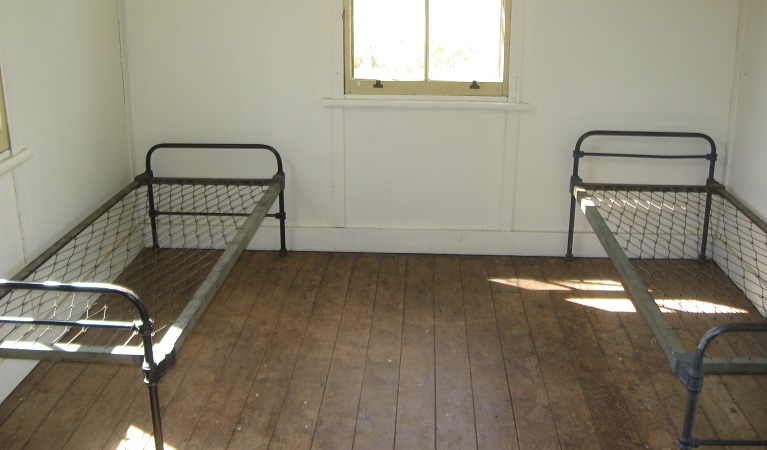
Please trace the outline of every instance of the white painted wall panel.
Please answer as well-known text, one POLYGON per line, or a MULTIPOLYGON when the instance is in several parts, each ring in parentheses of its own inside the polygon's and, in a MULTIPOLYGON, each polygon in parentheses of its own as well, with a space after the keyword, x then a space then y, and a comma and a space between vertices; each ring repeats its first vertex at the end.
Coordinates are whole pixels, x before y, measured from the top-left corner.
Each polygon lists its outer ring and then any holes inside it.
POLYGON ((0 246, 0 278, 6 278, 21 269, 24 258, 21 233, 19 227, 18 216, 15 212, 15 191, 11 174, 0 175, 0 205, 4 206, 2 215, 0 214, 0 246))
MULTIPOLYGON (((726 133, 738 9, 737 1, 615 2, 596 0, 571 4, 551 0, 525 2, 521 101, 531 103, 531 112, 519 112, 520 122, 518 145, 506 145, 505 113, 468 111, 349 110, 344 113, 342 151, 332 147, 330 113, 317 105, 320 98, 331 95, 334 70, 329 55, 337 19, 329 16, 334 0, 297 6, 268 0, 221 5, 201 2, 132 2, 127 4, 132 105, 138 149, 161 137, 199 139, 268 140, 283 148, 288 162, 291 224, 298 227, 323 227, 333 223, 333 183, 343 186, 342 213, 348 228, 465 230, 502 229, 500 203, 505 188, 498 170, 508 158, 517 162, 513 189, 512 231, 564 231, 571 145, 580 133, 592 128, 677 129, 706 131, 721 143, 726 133), (342 171, 333 172, 333 153, 342 155, 342 171)), ((551 253, 553 248, 541 248, 539 253, 551 253)))
MULTIPOLYGON (((3 71, 12 147, 16 153, 23 149, 31 150, 33 157, 0 177, 0 277, 10 277, 130 180, 129 145, 125 116, 117 0, 34 0, 2 0, 0 4, 0 61, 3 71)), ((35 366, 35 361, 4 360, 0 364, 0 399, 8 395, 19 381, 35 366)))
POLYGON ((380 110, 354 110, 346 113, 346 195, 347 227, 356 228, 498 230, 506 117, 506 112, 485 111, 413 110, 386 111, 380 110))
MULTIPOLYGON (((142 171, 144 154, 151 145, 167 141, 265 143, 275 146, 285 157, 288 190, 291 196, 286 206, 292 225, 324 227, 331 225, 332 201, 331 156, 329 150, 331 131, 331 111, 320 106, 320 99, 329 94, 331 73, 329 63, 330 34, 329 7, 325 2, 301 2, 234 0, 225 2, 171 0, 159 2, 149 1, 126 1, 129 78, 137 167, 142 171)), ((224 165, 234 169, 241 164, 238 156, 222 156, 224 165)))
POLYGON ((726 187, 751 207, 763 218, 767 218, 767 199, 764 173, 767 169, 767 104, 767 30, 764 25, 767 21, 767 3, 759 1, 747 1, 744 15, 743 30, 742 60, 738 77, 737 107, 734 119, 733 151, 729 159, 726 187))
MULTIPOLYGON (((482 234, 500 230, 521 238, 527 233, 551 233, 536 249, 514 244, 509 252, 561 255, 564 241, 572 147, 579 134, 594 128, 686 130, 708 132, 725 149, 740 2, 715 0, 643 1, 590 0, 579 2, 517 0, 522 21, 519 101, 530 104, 530 111, 508 112, 465 110, 348 109, 341 112, 320 106, 320 100, 340 91, 337 62, 341 43, 340 0, 298 2, 233 0, 225 2, 167 0, 161 1, 127 1, 128 61, 137 162, 150 144, 166 139, 260 141, 274 144, 284 152, 288 174, 288 214, 293 249, 423 251, 443 248, 461 252, 486 251, 482 234), (444 243, 444 230, 466 233, 459 243, 444 243), (380 243, 374 234, 359 231, 380 229, 380 243), (397 238, 392 240, 387 230, 397 230, 397 238)), ((616 175, 635 175, 641 168, 632 165, 616 175)), ((660 173, 648 172, 645 182, 662 181, 660 173)), ((237 166, 238 158, 226 159, 227 165, 237 166)))
MULTIPOLYGON (((525 44, 522 72, 523 100, 531 104, 531 112, 521 115, 518 189, 530 193, 517 199, 514 227, 519 230, 562 230, 566 225, 569 177, 572 162, 571 153, 578 136, 591 129, 690 131, 709 133, 724 153, 737 32, 738 2, 704 1, 590 1, 579 2, 526 1, 525 44)), ((624 170, 613 173, 614 180, 642 178, 647 183, 669 181, 665 175, 652 170, 642 163, 633 163, 624 170)), ((682 182, 675 171, 672 182, 682 182)), ((580 221, 582 230, 589 229, 584 220, 580 221)))
POLYGON ((18 211, 25 245, 25 258, 35 257, 96 206, 110 197, 129 180, 128 140, 125 117, 117 7, 117 1, 83 0, 68 2, 11 0, 0 2, 0 56, 3 70, 12 148, 17 151, 27 147, 36 155, 15 170, 17 203, 3 206, 4 211, 18 211))

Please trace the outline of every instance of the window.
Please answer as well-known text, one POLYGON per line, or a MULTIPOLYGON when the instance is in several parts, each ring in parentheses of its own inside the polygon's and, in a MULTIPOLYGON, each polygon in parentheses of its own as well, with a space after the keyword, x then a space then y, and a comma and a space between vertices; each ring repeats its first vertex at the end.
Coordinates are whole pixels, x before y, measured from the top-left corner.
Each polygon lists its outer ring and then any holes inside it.
POLYGON ((10 148, 10 142, 8 130, 7 126, 7 122, 5 104, 2 79, 2 75, 0 72, 0 152, 4 152, 10 148))
POLYGON ((346 0, 345 17, 345 51, 346 67, 345 94, 400 94, 498 96, 508 96, 508 63, 510 0, 346 0))

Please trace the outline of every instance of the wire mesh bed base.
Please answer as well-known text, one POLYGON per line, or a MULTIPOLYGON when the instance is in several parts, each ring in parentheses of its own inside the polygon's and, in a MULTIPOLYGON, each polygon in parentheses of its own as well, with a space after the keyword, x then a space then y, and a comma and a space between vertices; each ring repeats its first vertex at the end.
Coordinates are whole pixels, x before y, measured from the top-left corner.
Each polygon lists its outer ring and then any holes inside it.
POLYGON ((176 353, 266 216, 278 218, 280 227, 280 252, 285 253, 284 175, 281 158, 274 148, 259 144, 174 144, 155 145, 146 156, 146 171, 9 280, 0 281, 0 357, 9 358, 142 364, 145 382, 149 387, 156 448, 163 448, 157 383, 165 372, 174 365, 176 353), (271 152, 276 161, 277 171, 270 179, 200 178, 172 178, 155 176, 150 165, 154 152, 168 149, 182 153, 188 149, 200 149, 214 156, 218 149, 240 149, 271 152), (276 203, 277 212, 269 213, 276 203))
POLYGON ((583 134, 576 144, 571 189, 570 222, 566 257, 572 259, 575 212, 576 207, 582 211, 619 274, 625 289, 653 332, 659 345, 669 359, 671 370, 688 388, 688 398, 683 426, 678 443, 679 448, 690 448, 702 445, 767 445, 767 441, 739 440, 699 440, 692 437, 695 409, 705 373, 732 374, 767 373, 767 224, 713 179, 717 148, 709 136, 696 133, 594 131, 583 134), (584 183, 579 174, 580 160, 585 157, 664 159, 705 159, 709 161, 706 185, 693 186, 631 185, 584 183), (582 151, 582 143, 591 136, 639 138, 703 139, 710 147, 710 152, 703 155, 638 154, 582 151))

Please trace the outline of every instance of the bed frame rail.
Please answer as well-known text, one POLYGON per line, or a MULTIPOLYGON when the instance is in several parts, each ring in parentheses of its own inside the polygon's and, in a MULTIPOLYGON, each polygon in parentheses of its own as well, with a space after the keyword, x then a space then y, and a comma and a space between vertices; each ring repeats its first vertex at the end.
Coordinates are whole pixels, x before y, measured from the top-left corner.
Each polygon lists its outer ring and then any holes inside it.
MULTIPOLYGON (((576 207, 581 209, 614 266, 637 311, 642 315, 669 361, 671 370, 687 388, 688 395, 683 428, 676 445, 683 449, 706 445, 767 445, 767 440, 699 440, 691 437, 698 395, 702 390, 704 373, 751 374, 767 373, 767 345, 754 337, 767 333, 767 321, 740 322, 731 318, 731 323, 718 324, 694 337, 697 348, 688 352, 678 333, 680 329, 672 327, 656 301, 648 286, 637 271, 644 264, 659 264, 665 271, 679 260, 692 259, 702 266, 717 267, 729 278, 730 289, 746 295, 755 306, 751 314, 767 316, 767 247, 767 224, 714 179, 717 156, 715 143, 708 135, 697 133, 598 130, 585 133, 578 139, 573 154, 573 170, 570 182, 570 204, 566 259, 573 259, 574 218, 576 207), (704 159, 709 161, 705 185, 695 186, 605 184, 584 183, 579 174, 581 160, 587 157, 669 159, 704 159), (701 139, 708 144, 710 151, 704 154, 646 154, 603 152, 584 152, 581 147, 586 139, 596 136, 701 139), (645 234, 633 241, 635 227, 647 227, 650 243, 663 242, 676 248, 663 249, 658 255, 655 247, 644 242, 645 234), (748 337, 754 355, 748 354, 737 344, 720 343, 728 335, 748 337), (715 345, 722 349, 736 348, 737 352, 718 354, 708 355, 707 350, 715 345), (657 210, 639 218, 640 205, 647 211, 657 210), (740 247, 743 240, 753 247, 740 247), (673 204, 678 197, 680 209, 673 204), (682 223, 678 230, 674 225, 677 221, 682 223), (637 218, 623 218, 636 213, 637 218)), ((717 287, 715 296, 725 292, 717 287)), ((688 341, 694 336, 684 335, 688 341)))

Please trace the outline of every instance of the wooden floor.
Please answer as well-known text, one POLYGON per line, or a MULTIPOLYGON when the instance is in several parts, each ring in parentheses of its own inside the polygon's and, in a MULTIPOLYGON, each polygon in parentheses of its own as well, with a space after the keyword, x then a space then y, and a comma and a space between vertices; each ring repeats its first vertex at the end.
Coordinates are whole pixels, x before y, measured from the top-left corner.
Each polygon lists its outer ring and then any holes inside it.
MULTIPOLYGON (((669 372, 668 363, 640 315, 625 310, 625 298, 612 267, 604 260, 581 259, 570 263, 554 258, 292 253, 283 258, 268 252, 245 252, 181 351, 176 365, 160 382, 166 448, 403 449, 673 448, 681 421, 686 389, 669 372), (603 309, 576 303, 601 304, 613 306, 603 309)), ((0 448, 152 448, 148 398, 139 367, 98 364, 42 362, 0 407, 0 448)), ((767 376, 707 376, 696 428, 698 437, 767 438, 767 376)))

